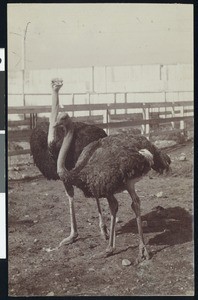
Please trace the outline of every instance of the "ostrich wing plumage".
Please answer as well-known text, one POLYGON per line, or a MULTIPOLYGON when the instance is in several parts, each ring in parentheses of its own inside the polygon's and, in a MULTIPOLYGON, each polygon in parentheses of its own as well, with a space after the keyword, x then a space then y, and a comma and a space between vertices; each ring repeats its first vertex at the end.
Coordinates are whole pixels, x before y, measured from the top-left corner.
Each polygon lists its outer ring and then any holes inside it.
POLYGON ((69 172, 68 178, 70 183, 82 189, 86 196, 101 198, 102 197, 120 192, 127 188, 125 184, 128 179, 134 179, 139 178, 147 173, 151 167, 148 160, 143 155, 138 152, 136 145, 136 141, 131 135, 119 135, 106 137, 85 147, 80 156, 74 169, 69 172))
MULTIPOLYGON (((30 146, 31 152, 33 156, 34 162, 44 176, 48 179, 52 179, 56 180, 60 178, 57 173, 57 160, 58 156, 62 143, 64 135, 62 128, 57 128, 56 135, 56 141, 53 141, 49 149, 47 141, 48 131, 49 127, 49 123, 43 122, 36 127, 32 132, 30 139, 30 146)), ((71 145, 70 146, 65 164, 66 169, 71 170, 75 165, 83 149, 90 143, 106 136, 106 133, 101 129, 95 126, 84 123, 78 122, 74 122, 74 133, 71 145)))

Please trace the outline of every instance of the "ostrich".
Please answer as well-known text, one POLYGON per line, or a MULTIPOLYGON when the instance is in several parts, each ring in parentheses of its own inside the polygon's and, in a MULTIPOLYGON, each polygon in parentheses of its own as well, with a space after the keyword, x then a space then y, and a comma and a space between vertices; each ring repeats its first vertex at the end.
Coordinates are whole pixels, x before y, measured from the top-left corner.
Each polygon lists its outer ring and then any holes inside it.
MULTIPOLYGON (((57 119, 59 107, 59 89, 63 86, 63 81, 57 78, 52 80, 51 84, 52 86, 52 107, 49 124, 46 122, 41 123, 32 131, 30 139, 30 148, 35 164, 44 176, 48 179, 56 180, 60 179, 60 174, 57 174, 57 162, 59 151, 63 141, 64 133, 63 128, 54 128, 57 119)), ((73 122, 72 133, 68 133, 68 138, 70 142, 70 147, 68 150, 67 158, 65 161, 65 167, 69 170, 73 168, 78 158, 85 146, 86 146, 90 143, 106 136, 104 130, 95 126, 80 122, 73 122)), ((72 186, 64 182, 64 186, 66 194, 69 199, 71 230, 70 236, 64 239, 64 243, 72 243, 78 237, 73 199, 74 195, 74 191, 72 186)), ((101 212, 99 216, 102 236, 106 238, 107 234, 105 224, 103 227, 103 222, 101 212)), ((100 206, 99 209, 101 211, 100 206)))
POLYGON ((109 243, 106 251, 107 255, 111 255, 114 251, 115 247, 115 227, 116 215, 118 208, 118 203, 114 194, 127 190, 132 200, 131 206, 135 213, 137 222, 139 236, 140 240, 139 245, 139 259, 149 259, 149 255, 144 242, 140 211, 140 201, 138 196, 135 191, 135 183, 141 179, 152 168, 161 173, 165 170, 169 170, 170 160, 169 156, 158 149, 143 136, 134 136, 131 134, 119 134, 106 137, 91 143, 83 150, 74 168, 69 171, 65 168, 65 160, 68 154, 70 147, 70 134, 72 134, 74 124, 68 114, 62 113, 57 118, 56 128, 62 127, 64 131, 64 137, 57 161, 57 171, 61 178, 67 185, 75 186, 81 189, 86 197, 94 197, 99 204, 99 198, 107 198, 111 215, 111 223, 110 228, 109 243))

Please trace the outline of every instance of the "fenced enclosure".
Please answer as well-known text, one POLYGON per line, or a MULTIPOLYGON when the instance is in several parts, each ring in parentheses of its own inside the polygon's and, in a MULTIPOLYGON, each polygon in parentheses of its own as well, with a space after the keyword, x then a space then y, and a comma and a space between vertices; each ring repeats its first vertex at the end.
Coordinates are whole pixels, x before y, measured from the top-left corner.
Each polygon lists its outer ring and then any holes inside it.
MULTIPOLYGON (((149 136, 152 127, 158 127, 162 124, 171 124, 171 128, 182 130, 186 129, 187 120, 192 120, 193 110, 193 102, 183 101, 184 102, 170 103, 115 103, 107 105, 108 104, 78 105, 66 105, 60 108, 60 111, 74 112, 77 111, 85 111, 89 113, 89 116, 80 117, 74 118, 77 120, 87 122, 95 123, 100 127, 106 129, 107 133, 109 133, 110 129, 117 128, 140 126, 142 134, 149 136), (137 109, 142 111, 142 113, 127 113, 127 110, 133 110, 137 111, 137 109), (117 109, 125 109, 125 114, 116 114, 117 109), (92 113, 97 111, 103 112, 102 114, 92 115, 92 113)), ((9 107, 8 111, 8 115, 15 114, 26 117, 22 120, 8 121, 9 132, 8 135, 9 141, 20 142, 28 142, 32 129, 40 122, 44 119, 37 116, 41 113, 48 113, 52 110, 50 106, 30 106, 26 107, 9 107)), ((8 151, 8 156, 31 153, 29 149, 22 150, 8 151)))
MULTIPOLYGON (((63 78, 64 84, 60 91, 60 111, 67 111, 74 120, 94 123, 103 128, 109 133, 115 132, 121 128, 125 128, 136 127, 145 135, 149 137, 153 130, 162 129, 183 131, 188 129, 193 119, 193 72, 192 65, 143 65, 141 66, 129 66, 76 68, 53 70, 26 70, 18 72, 8 72, 8 126, 9 130, 8 135, 8 141, 17 143, 24 142, 29 142, 31 131, 39 122, 48 119, 51 109, 50 82, 52 78, 57 77, 63 78)), ((9 149, 8 153, 9 157, 17 155, 30 153, 30 148, 23 149, 9 149)))

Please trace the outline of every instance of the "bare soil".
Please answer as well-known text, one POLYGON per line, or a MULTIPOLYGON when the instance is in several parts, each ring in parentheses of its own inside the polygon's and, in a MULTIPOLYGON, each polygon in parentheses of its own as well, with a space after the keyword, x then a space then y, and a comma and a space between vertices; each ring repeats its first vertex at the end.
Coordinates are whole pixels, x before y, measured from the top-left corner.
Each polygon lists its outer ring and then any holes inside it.
MULTIPOLYGON (((192 142, 187 144, 169 152, 172 160, 172 174, 159 176, 153 171, 136 185, 137 192, 141 200, 141 208, 144 234, 148 249, 152 256, 150 260, 136 264, 136 259, 138 255, 138 239, 137 228, 134 214, 131 209, 131 200, 127 193, 118 194, 119 206, 116 239, 116 250, 114 255, 105 258, 105 250, 108 242, 101 239, 98 223, 98 216, 96 204, 94 199, 86 199, 80 190, 75 191, 75 206, 79 233, 79 237, 75 243, 62 247, 57 251, 48 252, 48 248, 56 247, 62 239, 69 235, 70 229, 70 222, 68 204, 61 181, 48 181, 42 177, 27 181, 27 174, 36 175, 35 167, 30 165, 25 168, 17 167, 12 172, 22 173, 27 172, 23 179, 16 181, 10 180, 8 186, 9 224, 9 296, 38 296, 53 295, 57 296, 70 295, 114 295, 193 295, 194 291, 193 229, 193 206, 192 193, 193 189, 192 170, 192 163, 193 157, 192 142), (122 259, 128 259, 132 265, 126 266, 122 265, 122 259), (185 153, 186 161, 179 161, 180 153, 185 153), (155 196, 162 191, 160 197, 155 196)), ((109 211, 106 199, 101 199, 101 203, 108 226, 109 224, 109 211)))

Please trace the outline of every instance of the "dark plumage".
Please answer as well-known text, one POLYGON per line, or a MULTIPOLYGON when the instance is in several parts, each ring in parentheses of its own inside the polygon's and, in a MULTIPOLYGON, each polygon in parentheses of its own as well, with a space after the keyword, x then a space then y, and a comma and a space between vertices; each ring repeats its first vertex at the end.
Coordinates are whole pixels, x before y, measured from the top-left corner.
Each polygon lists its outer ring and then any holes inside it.
MULTIPOLYGON (((63 115, 58 118, 56 126, 63 126, 65 135, 58 159, 57 167, 62 175, 61 179, 68 185, 75 186, 81 189, 84 193, 86 197, 95 197, 98 204, 99 198, 106 197, 109 204, 111 215, 110 237, 108 247, 106 251, 109 255, 114 251, 115 245, 115 220, 118 207, 118 203, 114 195, 124 190, 128 191, 132 199, 132 207, 136 215, 139 235, 140 235, 140 258, 150 258, 144 242, 141 222, 140 209, 140 201, 135 191, 135 183, 140 180, 143 175, 147 174, 151 167, 160 173, 169 169, 170 159, 168 155, 162 152, 156 147, 146 138, 140 135, 136 136, 129 134, 121 134, 109 136, 94 142, 85 147, 80 156, 74 168, 69 172, 65 168, 64 161, 65 155, 69 146, 69 132, 72 131, 72 124, 67 115, 63 115)), ((104 225, 101 217, 101 224, 104 225)))
POLYGON ((133 136, 125 135, 119 135, 106 137, 99 141, 93 143, 86 147, 80 157, 75 168, 68 173, 68 177, 69 183, 81 189, 84 193, 86 197, 93 197, 97 198, 108 197, 108 196, 122 191, 126 189, 126 180, 139 178, 144 175, 150 170, 151 166, 146 158, 138 152, 137 143, 133 136), (94 148, 93 154, 87 157, 92 151, 92 148, 94 148))
MULTIPOLYGON (((47 122, 43 122, 36 127, 32 132, 30 139, 30 146, 31 152, 33 156, 34 162, 44 176, 48 179, 58 180, 59 178, 57 171, 57 160, 60 149, 63 139, 63 128, 59 127, 56 130, 56 140, 51 145, 49 150, 47 139, 48 135, 49 123, 47 122)), ((71 145, 70 146, 65 164, 66 169, 71 170, 75 165, 79 156, 84 148, 86 146, 90 143, 106 136, 106 134, 103 129, 96 127, 98 126, 91 125, 84 123, 78 122, 74 122, 74 133, 71 145)))
MULTIPOLYGON (((32 132, 30 139, 30 146, 34 161, 36 165, 44 176, 48 179, 52 179, 55 180, 60 179, 61 175, 57 167, 57 161, 60 154, 60 150, 65 132, 63 127, 55 127, 59 110, 59 91, 63 84, 62 79, 56 78, 51 81, 52 91, 52 106, 50 118, 49 117, 50 123, 44 122, 38 125, 32 132)), ((72 131, 69 136, 69 146, 67 149, 64 161, 64 168, 70 170, 74 167, 76 162, 84 147, 90 143, 107 136, 104 130, 93 125, 79 122, 72 123, 72 131)), ((64 241, 64 243, 71 243, 78 237, 77 226, 74 207, 74 190, 72 186, 64 183, 65 192, 69 201, 69 205, 71 228, 71 233, 64 241)), ((70 121, 69 115, 65 114, 66 118, 70 121)))
POLYGON ((152 168, 159 173, 169 169, 170 161, 171 163, 169 156, 154 145, 145 137, 141 135, 125 134, 120 134, 116 135, 112 135, 90 144, 83 151, 80 156, 74 169, 68 173, 68 179, 69 183, 82 189, 86 197, 97 197, 99 198, 120 192, 126 189, 126 185, 125 184, 126 180, 138 178, 144 175, 152 168), (146 149, 153 154, 153 165, 149 164, 147 159, 137 151, 142 149, 146 149))

